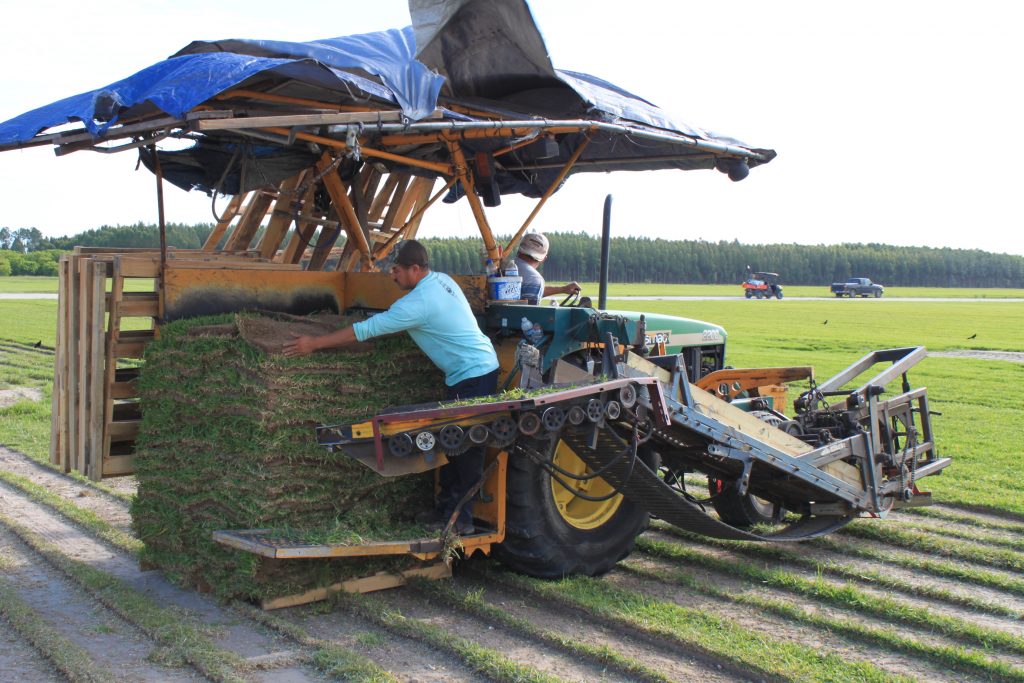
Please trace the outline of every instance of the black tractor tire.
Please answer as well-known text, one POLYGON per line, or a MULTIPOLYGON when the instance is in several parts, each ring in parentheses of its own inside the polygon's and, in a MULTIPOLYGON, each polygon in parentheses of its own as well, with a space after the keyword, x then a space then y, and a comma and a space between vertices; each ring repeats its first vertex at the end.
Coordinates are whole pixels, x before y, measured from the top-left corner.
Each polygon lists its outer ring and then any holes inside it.
MULTIPOLYGON (((578 528, 567 521, 560 512, 553 497, 551 476, 534 461, 523 453, 510 452, 507 474, 506 539, 494 548, 495 557, 515 571, 541 578, 559 578, 571 575, 599 576, 607 572, 633 551, 636 537, 649 526, 649 515, 643 508, 624 498, 612 516, 599 526, 588 529, 578 528)), ((640 447, 639 456, 655 472, 661 464, 657 453, 640 447)))
POLYGON ((785 508, 749 494, 741 495, 737 492, 733 481, 717 479, 710 476, 708 482, 712 505, 723 522, 739 528, 747 528, 760 524, 777 524, 781 522, 785 514, 785 508))
POLYGON ((753 291, 750 289, 746 289, 745 292, 745 298, 750 299, 753 297, 753 291))

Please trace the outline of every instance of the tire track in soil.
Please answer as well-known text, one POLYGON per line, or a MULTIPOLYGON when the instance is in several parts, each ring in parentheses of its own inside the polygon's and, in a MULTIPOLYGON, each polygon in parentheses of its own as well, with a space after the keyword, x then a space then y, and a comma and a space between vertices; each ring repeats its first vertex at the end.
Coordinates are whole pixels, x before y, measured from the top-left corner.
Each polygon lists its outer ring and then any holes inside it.
POLYGON ((48 661, 39 654, 30 643, 14 632, 0 616, 0 671, 7 681, 23 681, 27 683, 62 683, 66 679, 57 672, 48 661))
MULTIPOLYGON (((638 552, 628 562, 628 566, 640 566, 650 571, 667 575, 674 569, 682 571, 739 599, 746 596, 768 600, 783 600, 787 605, 821 617, 883 631, 894 631, 900 635, 934 647, 961 648, 975 651, 994 661, 1024 669, 1024 656, 1001 649, 996 651, 975 643, 965 644, 962 640, 930 630, 926 625, 900 623, 810 596, 769 586, 761 586, 757 582, 683 561, 676 563, 669 559, 652 557, 638 552)), ((944 664, 920 655, 892 650, 837 632, 832 636, 847 643, 857 651, 870 650, 876 653, 868 660, 876 663, 884 658, 890 659, 897 668, 883 667, 896 673, 906 673, 908 662, 913 670, 929 667, 934 670, 925 680, 964 680, 965 673, 961 672, 951 674, 944 664)), ((727 611, 719 615, 726 618, 749 614, 767 615, 768 619, 784 619, 783 631, 797 627, 794 623, 754 606, 709 597, 709 612, 727 611)), ((804 578, 815 578, 814 573, 804 573, 799 568, 773 563, 772 568, 793 572, 804 578)), ((975 612, 957 615, 969 624, 981 625, 975 612)), ((756 618, 748 622, 745 617, 738 622, 756 631, 756 618)), ((668 590, 689 591, 665 579, 668 590)), ((892 595, 871 591, 863 591, 875 597, 892 597, 892 595)), ((717 559, 730 559, 729 552, 714 553, 717 559)), ((828 580, 829 585, 840 586, 844 580, 828 580)), ((794 642, 807 642, 794 632, 794 642)), ((815 626, 802 624, 798 628, 815 630, 815 626)), ((746 562, 750 559, 736 554, 737 561, 746 562)), ((840 656, 851 658, 846 651, 839 651, 840 656)), ((900 602, 914 606, 913 599, 900 602)), ((636 577, 641 582, 647 577, 636 577)))
POLYGON ((401 680, 422 683, 474 683, 492 680, 473 671, 453 654, 439 651, 430 646, 409 638, 388 632, 367 620, 326 603, 319 603, 327 606, 299 607, 275 611, 276 615, 305 630, 313 637, 325 640, 358 653, 374 661, 401 680))
MULTIPOLYGON (((214 603, 212 598, 172 585, 157 571, 141 572, 135 559, 118 550, 113 549, 45 507, 36 503, 5 484, 0 483, 0 512, 32 530, 57 547, 68 557, 85 563, 123 581, 135 591, 155 601, 163 607, 172 607, 186 610, 207 626, 214 629, 210 639, 217 647, 233 652, 244 659, 259 658, 292 648, 278 636, 267 633, 263 627, 243 622, 236 614, 226 611, 214 603)), ((290 665, 278 669, 254 672, 246 676, 253 681, 317 681, 323 679, 310 668, 300 665, 290 665)), ((45 560, 38 558, 38 564, 44 564, 45 560)))
MULTIPOLYGON (((818 629, 812 626, 794 622, 763 610, 737 602, 701 594, 666 580, 654 580, 634 575, 616 568, 605 577, 614 585, 662 601, 700 610, 772 638, 811 648, 823 654, 833 654, 849 661, 861 661, 873 664, 892 674, 917 677, 921 680, 955 683, 965 680, 963 673, 949 671, 938 664, 818 629)), ((892 627, 889 623, 868 619, 781 591, 763 591, 749 583, 725 574, 693 571, 694 575, 719 589, 735 595, 752 593, 764 597, 784 600, 789 604, 820 615, 838 616, 865 625, 892 627)), ((671 566, 644 558, 633 562, 667 574, 671 571, 671 566)), ((929 642, 935 642, 936 636, 928 635, 929 642)))
POLYGON ((628 681, 633 679, 622 674, 605 671, 603 666, 575 660, 572 655, 556 647, 545 644, 541 644, 499 624, 488 623, 474 615, 460 612, 457 619, 452 619, 452 609, 439 601, 434 601, 428 596, 411 591, 398 590, 382 592, 366 596, 385 610, 396 611, 407 617, 445 628, 449 633, 489 649, 497 651, 514 662, 536 668, 543 673, 570 681, 628 681))
POLYGON ((605 646, 623 656, 632 658, 674 680, 697 680, 712 683, 740 680, 751 680, 756 677, 740 677, 723 672, 723 665, 708 659, 705 654, 685 651, 679 643, 669 643, 655 636, 646 636, 635 630, 624 629, 581 612, 574 613, 558 606, 539 603, 520 593, 506 589, 500 590, 471 574, 455 577, 454 587, 464 592, 480 592, 485 602, 502 609, 514 616, 555 633, 570 634, 573 638, 594 646, 605 646))
POLYGON ((127 502, 121 500, 95 487, 39 463, 16 451, 0 446, 0 469, 28 479, 81 508, 91 511, 120 531, 134 535, 131 526, 131 518, 127 502))
MULTIPOLYGON (((130 519, 124 502, 82 482, 45 467, 14 451, 0 447, 0 466, 30 479, 61 495, 76 505, 93 511, 99 516, 117 527, 130 533, 130 519)), ((350 615, 330 613, 307 616, 314 630, 322 629, 321 633, 337 632, 340 638, 337 642, 377 661, 387 663, 386 668, 391 668, 392 662, 402 660, 395 657, 394 636, 385 636, 389 643, 387 647, 375 646, 369 638, 369 646, 360 642, 360 636, 369 633, 378 633, 380 627, 365 623, 352 627, 350 615)), ((476 675, 460 664, 453 664, 453 656, 445 655, 435 663, 420 664, 395 673, 401 677, 420 680, 430 680, 441 671, 443 676, 435 680, 479 680, 476 675), (455 670, 464 669, 461 679, 455 670)), ((409 647, 413 652, 404 661, 417 663, 423 660, 423 651, 434 652, 431 648, 414 643, 409 647)), ((578 633, 578 629, 566 625, 567 630, 558 627, 551 629, 564 633, 578 633)), ((761 618, 749 627, 755 628, 764 621, 762 612, 761 618)), ((933 680, 944 680, 939 671, 933 680)), ((294 621, 295 616, 278 614, 294 621)), ((769 596, 778 597, 779 592, 769 592, 769 596)), ((675 598, 676 604, 687 604, 675 598)), ((490 599, 501 601, 500 595, 490 599)), ((129 491, 132 482, 124 481, 128 486, 129 491)), ((730 609, 725 616, 735 613, 730 609)), ((878 544, 887 549, 894 547, 878 544)), ((816 609, 821 612, 821 606, 817 605, 816 609)), ((898 667, 895 672, 903 673, 898 667)), ((878 663, 878 657, 871 660, 878 663)), ((685 673, 682 678, 690 678, 685 673)), ((731 680, 727 676, 721 680, 731 680)), ((186 592, 186 596, 195 595, 186 592)), ((478 642, 478 638, 469 637, 478 642)), ((468 634, 456 632, 464 636, 468 634)))
MULTIPOLYGON (((892 598, 910 606, 925 607, 939 614, 1014 635, 1024 637, 1024 620, 1010 616, 988 613, 935 596, 919 595, 894 587, 880 586, 867 579, 860 580, 823 571, 819 573, 815 568, 759 556, 756 550, 746 551, 742 545, 733 549, 723 548, 697 541, 690 546, 720 560, 745 562, 775 569, 782 569, 806 580, 824 579, 831 585, 852 584, 860 591, 877 598, 892 598)), ((800 554, 806 561, 824 565, 831 563, 852 570, 861 569, 864 575, 874 572, 911 584, 921 584, 949 591, 953 595, 985 600, 993 605, 1015 609, 1024 615, 1024 600, 1001 591, 973 586, 965 588, 963 584, 950 579, 941 579, 864 558, 846 556, 825 550, 804 546, 786 548, 790 552, 800 554)), ((671 535, 652 532, 646 538, 685 546, 686 542, 671 535)))
POLYGON ((4 572, 4 579, 44 622, 65 638, 88 652, 97 665, 115 673, 117 678, 135 681, 196 681, 205 679, 190 668, 158 666, 147 661, 156 646, 146 635, 98 602, 71 580, 38 559, 32 549, 26 546, 6 528, 0 526, 0 551, 12 566, 4 572))

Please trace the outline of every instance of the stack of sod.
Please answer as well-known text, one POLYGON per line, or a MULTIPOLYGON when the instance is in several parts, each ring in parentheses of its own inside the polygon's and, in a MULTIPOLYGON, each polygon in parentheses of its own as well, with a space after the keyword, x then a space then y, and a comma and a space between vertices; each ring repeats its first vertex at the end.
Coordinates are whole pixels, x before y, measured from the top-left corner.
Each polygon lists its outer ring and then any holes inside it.
POLYGON ((340 453, 332 453, 317 445, 313 425, 357 422, 391 406, 437 400, 443 392, 443 377, 404 334, 339 352, 322 352, 299 358, 285 358, 279 351, 292 332, 321 334, 349 323, 337 316, 282 320, 250 313, 173 322, 162 327, 160 337, 148 346, 139 384, 143 416, 135 457, 138 491, 132 509, 134 527, 145 545, 142 558, 183 583, 205 587, 222 596, 264 599, 288 595, 354 577, 410 565, 408 560, 269 560, 213 543, 210 532, 219 529, 272 529, 290 538, 312 542, 356 543, 424 536, 410 518, 430 505, 432 473, 386 479, 340 453))

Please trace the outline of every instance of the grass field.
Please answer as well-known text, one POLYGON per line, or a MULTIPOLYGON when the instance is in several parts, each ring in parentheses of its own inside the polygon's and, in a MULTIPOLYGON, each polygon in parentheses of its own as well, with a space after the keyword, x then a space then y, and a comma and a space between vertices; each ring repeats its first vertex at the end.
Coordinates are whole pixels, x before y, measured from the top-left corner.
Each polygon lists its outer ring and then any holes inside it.
MULTIPOLYGON (((716 678, 784 681, 1024 680, 1024 640, 1018 629, 1024 610, 1024 499, 1018 465, 1022 451, 1017 389, 1024 380, 1024 363, 931 356, 910 372, 913 384, 928 386, 940 452, 955 459, 943 476, 924 480, 940 505, 885 520, 860 520, 829 537, 801 544, 747 544, 696 537, 659 522, 639 539, 636 551, 605 577, 543 581, 504 572, 494 561, 468 562, 453 580, 269 614, 250 607, 232 606, 231 629, 244 629, 256 621, 306 649, 304 656, 321 672, 347 680, 397 680, 379 667, 395 670, 404 661, 432 657, 430 678, 459 661, 487 680, 591 680, 619 670, 623 679, 657 681, 706 679, 705 671, 673 668, 688 660, 706 661, 716 678), (590 675, 566 669, 571 664, 598 663, 590 675), (353 621, 361 625, 356 639, 337 635, 353 621), (425 649, 395 654, 408 640, 421 643, 425 649), (541 664, 556 654, 562 667, 541 664)), ((1024 351, 1024 303, 825 301, 615 301, 613 306, 713 321, 728 330, 727 363, 737 366, 814 365, 820 381, 873 349, 924 344, 934 351, 962 349, 1024 351)), ((96 602, 93 611, 109 609, 160 645, 165 662, 186 662, 212 680, 244 680, 249 672, 217 632, 185 619, 105 572, 75 558, 65 534, 59 548, 0 513, 0 624, 12 623, 24 639, 60 667, 78 663, 82 680, 122 680, 119 666, 97 656, 94 672, 87 657, 58 658, 75 647, 45 630, 55 617, 32 602, 31 586, 71 581, 96 602), (21 584, 3 560, 13 546, 3 534, 20 536, 17 553, 28 558, 21 584)), ((52 356, 53 334, 56 301, 0 301, 0 391, 16 387, 41 390, 42 401, 23 400, 0 409, 0 442, 45 462, 48 448, 52 356)), ((0 498, 31 498, 107 544, 133 565, 139 540, 80 507, 99 497, 89 487, 77 495, 31 481, 0 469, 0 498)))
MULTIPOLYGON (((695 284, 633 283, 633 284, 609 284, 609 296, 742 296, 742 290, 739 285, 707 285, 695 284)), ((963 288, 888 287, 885 297, 932 298, 983 298, 987 299, 1024 298, 1024 289, 963 288)), ((56 277, 9 276, 0 278, 0 293, 56 293, 58 284, 56 277)), ((830 296, 827 285, 817 286, 785 286, 784 293, 786 297, 817 297, 830 296)), ((126 281, 126 291, 152 291, 151 280, 133 279, 126 281)), ((582 283, 583 292, 596 300, 599 289, 598 283, 582 283)))
MULTIPOLYGON (((615 301, 615 309, 645 311, 713 321, 728 331, 727 363, 739 367, 812 365, 821 381, 873 349, 923 345, 933 351, 966 349, 1024 351, 1024 304, 1012 302, 893 302, 805 301, 762 302, 742 301, 615 301)), ((1021 426, 1017 388, 1024 384, 1024 365, 1013 362, 933 357, 920 364, 911 375, 916 385, 927 385, 933 409, 942 413, 934 419, 941 451, 957 459, 949 473, 928 482, 946 501, 989 506, 1024 514, 1024 484, 1018 474, 1021 426)), ((40 342, 53 348, 56 301, 0 301, 0 339, 27 346, 40 342)), ((41 456, 46 447, 49 398, 38 404, 21 403, 1 410, 0 441, 41 456)), ((45 365, 31 370, 32 384, 49 392, 49 370, 45 365)), ((622 287, 622 293, 636 293, 639 286, 622 287)), ((17 383, 0 376, 0 382, 17 383)), ((945 289, 934 293, 943 297, 945 289)))

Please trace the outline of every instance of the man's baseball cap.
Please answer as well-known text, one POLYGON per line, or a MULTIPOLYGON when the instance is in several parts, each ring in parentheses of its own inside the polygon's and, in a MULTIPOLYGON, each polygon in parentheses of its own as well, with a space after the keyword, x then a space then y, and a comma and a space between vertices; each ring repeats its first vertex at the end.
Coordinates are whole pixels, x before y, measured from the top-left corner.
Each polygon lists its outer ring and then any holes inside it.
POLYGON ((395 263, 404 267, 409 267, 415 265, 425 268, 429 266, 429 259, 427 249, 420 242, 411 239, 405 240, 398 246, 395 263))

